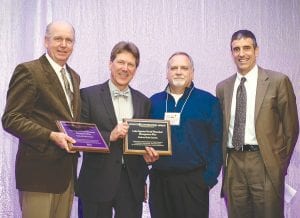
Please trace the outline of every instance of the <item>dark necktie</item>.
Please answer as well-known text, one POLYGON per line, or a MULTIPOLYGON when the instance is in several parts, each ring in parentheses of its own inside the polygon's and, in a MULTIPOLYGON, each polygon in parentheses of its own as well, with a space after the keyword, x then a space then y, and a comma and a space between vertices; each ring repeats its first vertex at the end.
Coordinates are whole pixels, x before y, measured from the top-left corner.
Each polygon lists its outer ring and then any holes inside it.
POLYGON ((129 95, 129 89, 128 89, 125 91, 114 90, 113 93, 114 97, 122 97, 127 98, 129 95))
POLYGON ((65 88, 66 92, 66 93, 68 96, 69 97, 71 106, 70 107, 72 111, 73 108, 73 92, 71 90, 69 82, 67 78, 65 69, 63 67, 60 71, 61 73, 65 88))
POLYGON ((240 150, 243 146, 244 144, 245 132, 246 116, 247 96, 246 90, 244 84, 247 78, 243 77, 242 77, 239 85, 237 89, 236 98, 236 105, 235 116, 233 133, 232 142, 233 145, 236 150, 240 150))

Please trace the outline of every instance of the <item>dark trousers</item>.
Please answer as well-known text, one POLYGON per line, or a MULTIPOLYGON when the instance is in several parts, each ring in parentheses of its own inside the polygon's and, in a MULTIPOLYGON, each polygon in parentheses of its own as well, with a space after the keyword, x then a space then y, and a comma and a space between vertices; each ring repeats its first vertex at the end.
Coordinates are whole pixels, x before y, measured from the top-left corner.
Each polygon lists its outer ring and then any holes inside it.
POLYGON ((259 150, 254 152, 230 152, 228 155, 228 162, 225 173, 224 184, 224 191, 228 212, 228 218, 284 218, 283 198, 280 198, 276 192, 267 173, 259 150))
MULTIPOLYGON (((127 172, 125 168, 123 168, 121 174, 119 185, 116 195, 111 201, 103 202, 93 202, 83 199, 81 199, 83 214, 84 218, 113 218, 113 208, 114 210, 114 218, 142 218, 142 206, 143 206, 142 202, 137 202, 133 194, 132 188, 130 184, 129 179, 127 172)), ((98 194, 101 195, 101 193, 98 194)))
POLYGON ((164 172, 160 171, 152 170, 150 174, 149 205, 152 218, 204 218, 208 217, 209 205, 209 190, 208 186, 204 183, 202 175, 202 171, 199 167, 199 169, 183 172, 164 172))

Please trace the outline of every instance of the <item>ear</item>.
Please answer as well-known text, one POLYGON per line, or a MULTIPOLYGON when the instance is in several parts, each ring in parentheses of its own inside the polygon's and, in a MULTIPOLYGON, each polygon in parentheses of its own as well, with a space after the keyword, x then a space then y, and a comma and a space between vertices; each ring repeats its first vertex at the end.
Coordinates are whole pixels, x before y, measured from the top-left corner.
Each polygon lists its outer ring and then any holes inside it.
POLYGON ((191 73, 191 79, 194 80, 194 68, 191 73))
POLYGON ((166 78, 168 81, 170 76, 169 73, 169 69, 167 67, 166 74, 166 78))
POLYGON ((132 71, 133 79, 136 73, 138 68, 135 68, 133 72, 132 71))
POLYGON ((48 39, 45 35, 44 40, 44 47, 47 48, 48 48, 48 39))
POLYGON ((259 47, 256 47, 255 50, 255 56, 258 57, 259 55, 259 47))
POLYGON ((112 66, 112 61, 109 61, 109 69, 111 72, 112 66))

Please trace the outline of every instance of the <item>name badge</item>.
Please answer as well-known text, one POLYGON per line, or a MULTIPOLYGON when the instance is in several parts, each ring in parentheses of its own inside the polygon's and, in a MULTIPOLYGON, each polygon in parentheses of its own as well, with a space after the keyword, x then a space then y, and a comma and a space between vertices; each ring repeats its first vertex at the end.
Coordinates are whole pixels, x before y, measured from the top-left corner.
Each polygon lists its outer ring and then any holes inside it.
POLYGON ((165 120, 169 120, 170 121, 170 125, 179 126, 180 124, 180 113, 172 112, 165 112, 164 120, 165 118, 165 120))

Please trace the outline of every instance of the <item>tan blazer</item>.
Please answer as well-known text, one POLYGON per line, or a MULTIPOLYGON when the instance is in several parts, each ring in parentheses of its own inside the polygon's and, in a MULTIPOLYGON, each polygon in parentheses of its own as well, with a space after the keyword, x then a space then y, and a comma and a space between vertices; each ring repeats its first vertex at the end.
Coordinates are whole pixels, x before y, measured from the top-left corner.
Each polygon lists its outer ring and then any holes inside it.
POLYGON ((18 65, 15 70, 12 76, 7 94, 7 100, 5 110, 2 119, 3 128, 10 133, 19 139, 19 145, 16 160, 15 172, 16 174, 16 187, 20 190, 53 193, 62 193, 67 187, 76 169, 77 161, 77 154, 69 154, 48 140, 51 131, 58 131, 55 122, 57 120, 78 120, 80 113, 80 96, 79 91, 80 77, 68 65, 67 68, 71 75, 74 92, 74 106, 73 111, 74 117, 72 118, 64 92, 58 77, 45 56, 44 54, 39 59, 18 65))
MULTIPOLYGON (((276 191, 282 198, 283 196, 284 179, 299 133, 299 125, 296 100, 292 85, 288 77, 284 74, 268 70, 258 67, 258 76, 255 107, 255 128, 256 136, 260 149, 261 154, 268 174, 276 191)), ((223 166, 225 166, 226 150, 228 135, 232 97, 236 74, 217 84, 216 92, 217 96, 220 100, 223 112, 223 124, 224 128, 223 135, 223 158, 224 162, 223 166)))

